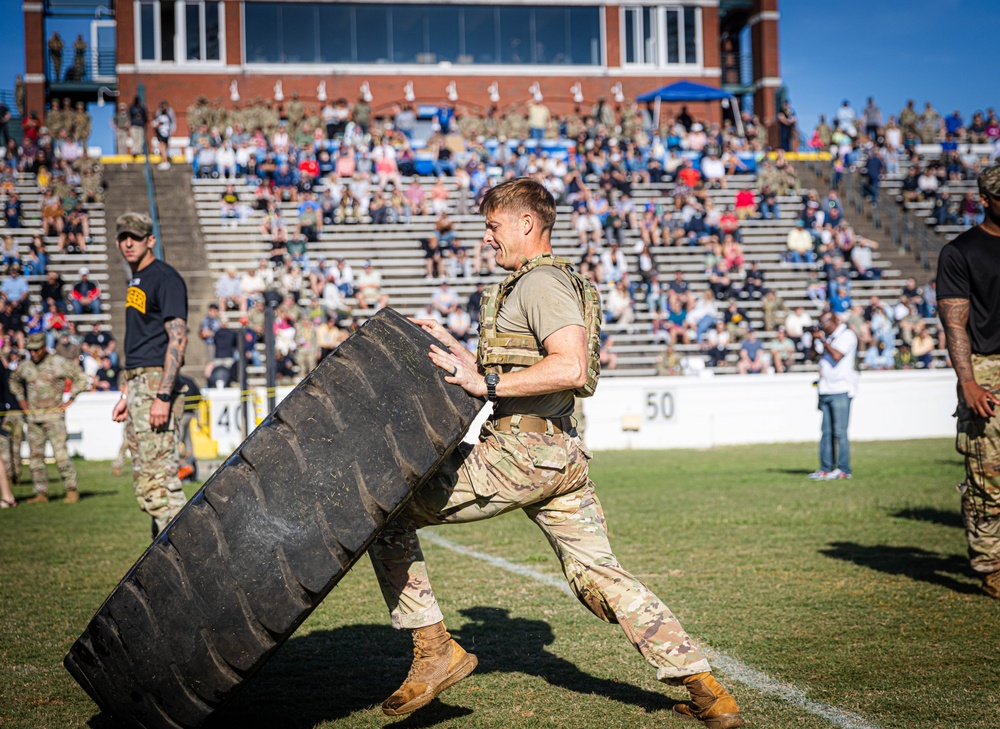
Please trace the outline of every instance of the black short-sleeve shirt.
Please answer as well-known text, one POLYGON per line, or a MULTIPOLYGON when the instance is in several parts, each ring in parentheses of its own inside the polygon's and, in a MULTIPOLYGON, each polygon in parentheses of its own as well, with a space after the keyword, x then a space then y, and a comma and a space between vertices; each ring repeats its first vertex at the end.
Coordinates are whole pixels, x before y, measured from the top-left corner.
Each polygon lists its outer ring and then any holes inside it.
POLYGON ((138 367, 163 367, 168 341, 168 336, 164 328, 166 321, 176 318, 188 320, 186 283, 174 268, 156 258, 152 263, 133 275, 130 281, 126 299, 126 321, 125 350, 126 366, 130 369, 138 367))
POLYGON ((991 235, 976 226, 961 234, 949 244, 943 247, 939 256, 937 279, 937 295, 939 300, 951 298, 970 299, 970 311, 968 328, 972 353, 986 355, 1000 354, 1000 237, 991 235))

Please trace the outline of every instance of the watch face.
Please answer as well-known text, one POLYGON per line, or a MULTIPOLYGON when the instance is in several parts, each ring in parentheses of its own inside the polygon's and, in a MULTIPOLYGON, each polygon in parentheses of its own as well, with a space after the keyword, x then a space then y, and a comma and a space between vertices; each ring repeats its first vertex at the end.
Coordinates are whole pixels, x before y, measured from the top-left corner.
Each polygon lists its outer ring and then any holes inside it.
POLYGON ((494 373, 489 373, 485 378, 485 382, 489 385, 494 385, 498 384, 499 380, 499 376, 494 373))

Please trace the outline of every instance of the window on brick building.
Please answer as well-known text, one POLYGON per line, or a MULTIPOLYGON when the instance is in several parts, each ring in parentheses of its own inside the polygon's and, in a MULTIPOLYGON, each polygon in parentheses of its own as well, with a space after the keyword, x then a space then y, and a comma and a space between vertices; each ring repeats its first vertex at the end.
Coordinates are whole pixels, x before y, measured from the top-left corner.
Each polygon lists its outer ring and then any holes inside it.
POLYGON ((664 68, 679 66, 701 66, 701 8, 677 6, 633 7, 623 7, 624 63, 630 65, 664 68))
POLYGON ((190 63, 221 62, 224 35, 223 26, 223 3, 219 0, 136 0, 136 56, 140 61, 172 63, 190 63))
POLYGON ((244 4, 244 26, 247 63, 304 63, 431 64, 445 62, 464 64, 542 65, 556 64, 601 65, 601 11, 599 7, 545 6, 389 4, 381 3, 253 2, 244 4))

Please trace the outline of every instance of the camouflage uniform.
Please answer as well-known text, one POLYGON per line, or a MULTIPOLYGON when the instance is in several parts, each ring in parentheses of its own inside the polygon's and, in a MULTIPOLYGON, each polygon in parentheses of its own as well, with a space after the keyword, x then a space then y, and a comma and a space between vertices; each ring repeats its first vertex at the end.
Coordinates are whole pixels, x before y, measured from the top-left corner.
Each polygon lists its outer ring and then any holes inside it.
MULTIPOLYGON (((598 618, 621 626, 630 642, 656 670, 658 679, 669 682, 712 669, 668 608, 641 582, 619 565, 608 540, 604 514, 588 472, 590 457, 570 417, 542 419, 546 430, 541 433, 536 416, 514 414, 485 424, 475 445, 461 444, 407 506, 377 537, 369 552, 394 627, 414 630, 444 621, 429 580, 417 533, 423 526, 477 521, 520 509, 540 527, 559 558, 563 573, 579 600, 598 618)), ((523 337, 506 331, 497 333, 478 355, 482 371, 500 363, 506 339, 512 351, 523 337)), ((480 315, 480 332, 487 332, 505 304, 487 303, 507 300, 499 286, 487 293, 480 315)), ((581 295, 581 321, 600 316, 581 295)), ((496 407, 501 413, 506 405, 503 398, 496 407)), ((532 304, 512 303, 513 308, 532 304)))
POLYGON ((133 458, 133 488, 139 507, 152 516, 158 534, 187 502, 178 477, 179 457, 179 441, 178 424, 173 406, 166 428, 154 431, 150 425, 150 408, 154 401, 162 376, 162 368, 140 368, 125 372, 128 383, 127 399, 126 442, 133 458))
POLYGON ((2 429, 6 431, 7 435, 0 435, 0 459, 6 469, 10 482, 19 483, 22 467, 21 452, 24 439, 24 427, 25 423, 24 416, 18 412, 5 414, 2 420, 2 429))
POLYGON ((70 397, 74 398, 88 387, 87 379, 79 366, 55 354, 48 354, 43 361, 37 364, 30 359, 24 359, 11 378, 11 387, 20 400, 27 403, 27 437, 31 470, 35 493, 48 493, 48 479, 44 451, 46 439, 51 443, 56 462, 67 491, 75 490, 77 486, 76 472, 67 449, 67 434, 64 411, 58 407, 62 404, 66 379, 71 380, 70 397))
MULTIPOLYGON (((959 386, 958 395, 956 450, 965 457, 966 480, 959 488, 962 499, 962 508, 972 568, 978 572, 989 573, 1000 571, 1000 413, 987 421, 978 417, 966 406, 959 386)), ((991 393, 1000 392, 1000 357, 972 354, 972 362, 976 383, 991 393)))

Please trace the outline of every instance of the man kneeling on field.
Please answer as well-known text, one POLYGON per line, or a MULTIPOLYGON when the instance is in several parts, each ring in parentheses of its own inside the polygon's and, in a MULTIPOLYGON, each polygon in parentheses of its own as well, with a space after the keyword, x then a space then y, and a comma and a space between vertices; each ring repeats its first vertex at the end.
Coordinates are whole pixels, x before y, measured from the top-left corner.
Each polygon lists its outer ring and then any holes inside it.
POLYGON ((744 725, 736 702, 712 676, 708 662, 667 607, 647 587, 619 565, 608 543, 604 514, 588 475, 588 457, 572 420, 574 397, 592 395, 599 375, 600 298, 590 282, 576 274, 565 260, 553 257, 550 239, 556 216, 555 200, 541 184, 524 177, 490 189, 479 206, 487 221, 484 242, 495 250, 497 263, 512 274, 484 294, 480 315, 480 343, 477 355, 469 352, 435 320, 417 320, 442 346, 431 345, 430 359, 447 373, 446 381, 493 402, 494 411, 474 446, 462 444, 373 544, 370 554, 394 627, 413 632, 414 662, 402 686, 382 704, 386 715, 405 715, 430 703, 439 693, 471 674, 478 662, 450 637, 431 587, 416 531, 423 526, 476 521, 521 508, 542 530, 557 553, 569 584, 581 601, 599 618, 621 625, 627 637, 654 668, 660 681, 687 686, 693 700, 675 705, 674 712, 713 729, 730 729, 744 725))

